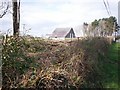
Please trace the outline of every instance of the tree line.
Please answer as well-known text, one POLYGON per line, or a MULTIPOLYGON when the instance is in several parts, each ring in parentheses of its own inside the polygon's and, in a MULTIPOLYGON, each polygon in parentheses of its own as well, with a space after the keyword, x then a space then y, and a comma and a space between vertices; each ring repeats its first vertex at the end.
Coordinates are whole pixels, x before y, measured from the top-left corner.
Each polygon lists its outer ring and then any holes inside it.
POLYGON ((84 29, 83 32, 84 30, 84 35, 89 36, 111 36, 113 32, 117 32, 119 27, 117 23, 117 21, 116 17, 112 16, 108 17, 110 18, 103 18, 98 20, 96 19, 92 22, 89 24, 84 22, 83 25, 84 29))

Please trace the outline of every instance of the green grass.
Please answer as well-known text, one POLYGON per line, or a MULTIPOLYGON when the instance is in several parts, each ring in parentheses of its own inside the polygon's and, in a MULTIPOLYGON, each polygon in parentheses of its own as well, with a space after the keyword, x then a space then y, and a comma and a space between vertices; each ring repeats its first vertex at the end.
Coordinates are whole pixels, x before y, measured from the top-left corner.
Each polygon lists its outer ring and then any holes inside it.
POLYGON ((108 59, 109 59, 113 61, 118 61, 118 55, 119 57, 118 53, 120 50, 120 43, 114 43, 110 45, 109 49, 108 53, 109 51, 108 55, 108 59))
POLYGON ((118 65, 118 60, 119 56, 118 53, 120 50, 120 43, 114 43, 110 45, 109 48, 107 55, 102 61, 103 66, 102 64, 102 70, 104 75, 103 82, 103 86, 106 88, 119 88, 120 90, 118 83, 118 72, 119 74, 118 65))

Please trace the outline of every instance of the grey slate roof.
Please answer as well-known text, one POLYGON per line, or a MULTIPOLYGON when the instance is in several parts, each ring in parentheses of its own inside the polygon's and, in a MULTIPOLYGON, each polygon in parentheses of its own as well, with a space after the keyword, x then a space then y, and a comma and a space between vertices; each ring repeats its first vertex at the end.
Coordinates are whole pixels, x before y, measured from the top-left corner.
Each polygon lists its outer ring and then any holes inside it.
POLYGON ((56 38, 54 37, 60 38, 64 37, 69 33, 72 28, 56 28, 53 32, 51 36, 51 38, 56 38))

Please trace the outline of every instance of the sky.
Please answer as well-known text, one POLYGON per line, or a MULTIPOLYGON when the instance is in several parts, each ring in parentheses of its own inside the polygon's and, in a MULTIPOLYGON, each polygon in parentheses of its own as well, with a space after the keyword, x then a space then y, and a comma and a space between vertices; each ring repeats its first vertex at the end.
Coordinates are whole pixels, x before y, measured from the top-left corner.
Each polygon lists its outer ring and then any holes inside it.
MULTIPOLYGON (((54 28, 59 28, 70 27, 77 28, 85 22, 89 23, 95 20, 96 19, 105 18, 109 17, 109 16, 104 5, 103 0, 25 0, 21 0, 21 11, 20 28, 21 34, 27 34, 40 37, 41 36, 45 36, 46 34, 50 34, 56 29, 54 28), (27 31, 28 32, 23 31, 24 26, 24 24, 27 31)), ((8 32, 8 28, 12 34, 12 15, 9 11, 3 18, 0 18, 0 30, 5 33, 10 33, 8 32)), ((110 9, 111 15, 116 17, 117 19, 118 15, 118 1, 120 0, 108 0, 110 9)))

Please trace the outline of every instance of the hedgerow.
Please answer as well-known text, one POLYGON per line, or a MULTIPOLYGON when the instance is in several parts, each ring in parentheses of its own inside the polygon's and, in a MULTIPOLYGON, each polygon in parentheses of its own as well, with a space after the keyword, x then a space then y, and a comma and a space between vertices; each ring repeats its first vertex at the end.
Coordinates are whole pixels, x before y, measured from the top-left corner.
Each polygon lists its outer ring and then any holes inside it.
POLYGON ((100 66, 99 62, 99 54, 102 55, 106 55, 109 44, 106 39, 102 38, 92 38, 72 41, 71 44, 66 45, 58 43, 54 43, 50 41, 39 40, 32 39, 29 41, 23 38, 24 39, 20 38, 8 37, 4 39, 3 48, 3 52, 2 56, 3 62, 3 83, 4 87, 24 87, 29 88, 31 87, 39 90, 40 89, 48 88, 52 90, 57 88, 62 89, 67 88, 101 88, 102 86, 101 81, 102 75, 101 77, 101 72, 99 66, 100 66), (33 50, 31 49, 36 48, 33 50))

